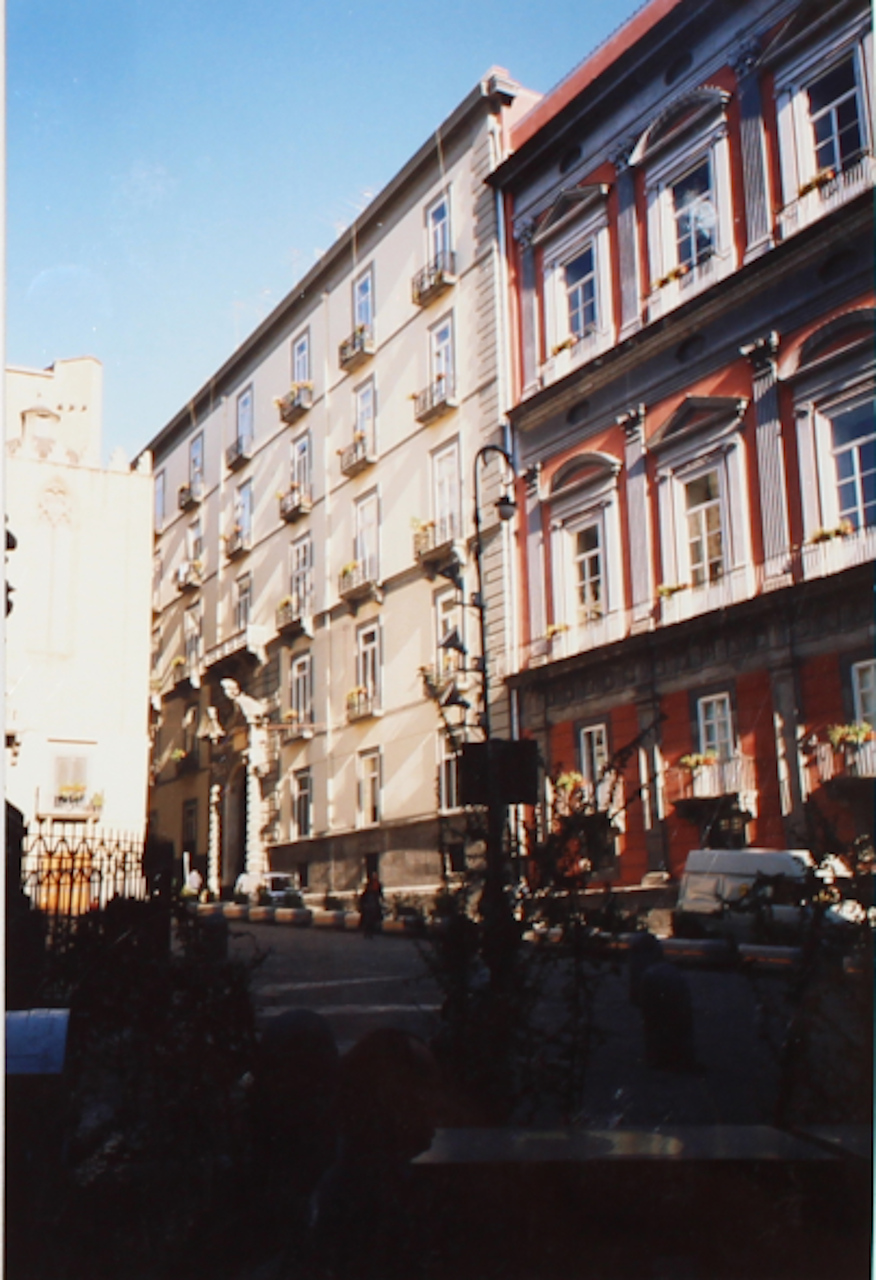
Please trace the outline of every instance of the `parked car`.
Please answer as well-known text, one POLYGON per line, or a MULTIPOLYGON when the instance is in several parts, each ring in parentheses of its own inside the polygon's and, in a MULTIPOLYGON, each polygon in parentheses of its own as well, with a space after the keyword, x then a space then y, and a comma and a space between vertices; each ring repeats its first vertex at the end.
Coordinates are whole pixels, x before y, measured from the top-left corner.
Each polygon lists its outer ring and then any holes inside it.
POLYGON ((681 937, 721 937, 741 941, 797 942, 811 914, 810 899, 817 882, 815 861, 807 850, 776 850, 748 848, 735 850, 698 849, 691 851, 686 862, 672 919, 673 935, 681 937))

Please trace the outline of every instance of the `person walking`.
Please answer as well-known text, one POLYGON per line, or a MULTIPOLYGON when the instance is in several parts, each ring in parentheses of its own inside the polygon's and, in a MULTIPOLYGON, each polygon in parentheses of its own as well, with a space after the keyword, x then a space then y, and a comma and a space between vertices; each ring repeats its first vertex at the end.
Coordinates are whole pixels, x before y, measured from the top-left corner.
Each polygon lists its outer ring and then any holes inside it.
POLYGON ((377 872, 372 872, 368 878, 359 898, 360 922, 364 938, 372 938, 378 930, 382 921, 384 906, 384 899, 383 890, 377 872))

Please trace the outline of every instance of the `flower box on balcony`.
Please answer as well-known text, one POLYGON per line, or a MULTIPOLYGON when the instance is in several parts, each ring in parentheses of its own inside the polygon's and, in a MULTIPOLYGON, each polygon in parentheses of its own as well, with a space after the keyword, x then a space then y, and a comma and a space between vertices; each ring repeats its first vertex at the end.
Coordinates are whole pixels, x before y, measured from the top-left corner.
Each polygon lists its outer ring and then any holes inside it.
POLYGON ((456 283, 455 264, 455 254, 451 251, 442 252, 430 263, 419 271, 412 279, 412 299, 417 306, 426 306, 456 283))
POLYGON ((234 471, 250 459, 252 452, 252 438, 248 436, 242 436, 235 439, 233 443, 227 447, 225 455, 227 468, 234 471))
POLYGON ((299 485, 291 485, 287 492, 279 494, 280 516, 285 522, 292 523, 311 512, 312 508, 312 500, 310 494, 299 485))
POLYGON ((275 618, 277 631, 292 634, 312 634, 312 627, 311 616, 304 603, 295 597, 286 597, 277 607, 275 618))
POLYGON ((368 718, 372 718, 380 714, 377 696, 374 691, 363 687, 359 687, 349 692, 346 697, 346 716, 349 723, 368 718))
POLYGON ((203 484, 199 481, 194 481, 187 484, 180 485, 178 492, 178 506, 181 512, 196 506, 201 502, 203 495, 203 484))
POLYGON ((174 687, 179 686, 189 679, 189 669, 188 664, 185 658, 179 657, 174 659, 171 665, 171 674, 174 687))
POLYGON ((358 432, 352 442, 339 451, 340 459, 340 468, 343 474, 349 477, 354 477, 375 463, 376 459, 369 441, 363 435, 360 439, 358 432))
POLYGON ((181 592, 197 588, 201 584, 203 567, 200 560, 185 560, 178 568, 176 572, 176 581, 177 589, 181 592))
POLYGON ((251 536, 250 530, 234 526, 225 541, 225 551, 228 559, 232 559, 250 550, 251 536))
POLYGON ((346 372, 352 372, 367 361, 375 353, 375 344, 373 330, 370 325, 359 325, 348 338, 339 345, 339 364, 341 369, 346 372))
POLYGON ((458 401, 455 396, 455 390, 452 379, 441 375, 415 396, 415 419, 421 423, 426 424, 437 419, 445 414, 458 407, 458 401))
POLYGON ((455 538, 453 527, 437 527, 433 521, 418 526, 414 532, 413 545, 414 557, 424 569, 433 572, 446 565, 463 563, 465 559, 465 551, 464 544, 455 538))
POLYGON ((338 590, 341 598, 349 602, 356 602, 370 598, 379 598, 380 591, 375 569, 363 562, 353 562, 342 569, 340 573, 338 590))
POLYGON ((285 717, 280 733, 281 744, 286 745, 300 741, 313 739, 313 724, 308 720, 300 719, 296 713, 287 712, 287 718, 285 717))
POLYGON ((281 418, 286 424, 291 425, 306 413, 312 407, 312 385, 309 381, 308 382, 294 383, 287 394, 275 400, 275 404, 279 410, 281 418))

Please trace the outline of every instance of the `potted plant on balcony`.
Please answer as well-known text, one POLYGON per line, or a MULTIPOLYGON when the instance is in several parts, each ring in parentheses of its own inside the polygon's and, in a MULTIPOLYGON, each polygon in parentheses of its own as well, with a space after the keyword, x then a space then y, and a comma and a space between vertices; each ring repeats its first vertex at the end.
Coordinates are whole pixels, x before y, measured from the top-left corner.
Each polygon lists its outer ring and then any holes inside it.
POLYGON ((827 731, 830 742, 834 749, 851 747, 856 748, 868 741, 873 740, 876 735, 871 725, 865 721, 856 721, 846 724, 834 724, 829 726, 827 731))
POLYGON ((181 655, 177 655, 172 660, 171 665, 171 669, 176 672, 180 669, 185 667, 186 663, 186 659, 181 655))
POLYGON ((368 691, 365 686, 359 685, 350 690, 346 696, 346 704, 348 715, 355 715, 360 711, 363 700, 367 698, 368 691))
POLYGON ((679 767, 686 769, 693 775, 703 768, 717 763, 717 755, 707 752, 705 753, 689 753, 680 757, 679 762, 679 767))

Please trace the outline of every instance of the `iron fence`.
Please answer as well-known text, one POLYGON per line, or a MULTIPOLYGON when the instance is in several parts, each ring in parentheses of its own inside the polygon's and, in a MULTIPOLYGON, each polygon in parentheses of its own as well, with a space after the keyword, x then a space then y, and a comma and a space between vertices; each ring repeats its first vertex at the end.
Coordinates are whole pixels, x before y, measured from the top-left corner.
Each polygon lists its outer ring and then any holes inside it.
POLYGON ((84 830, 79 824, 40 823, 28 830, 23 842, 21 888, 33 905, 48 917, 50 935, 55 936, 88 911, 105 908, 115 898, 145 899, 148 894, 143 862, 144 840, 134 835, 95 828, 84 830))

